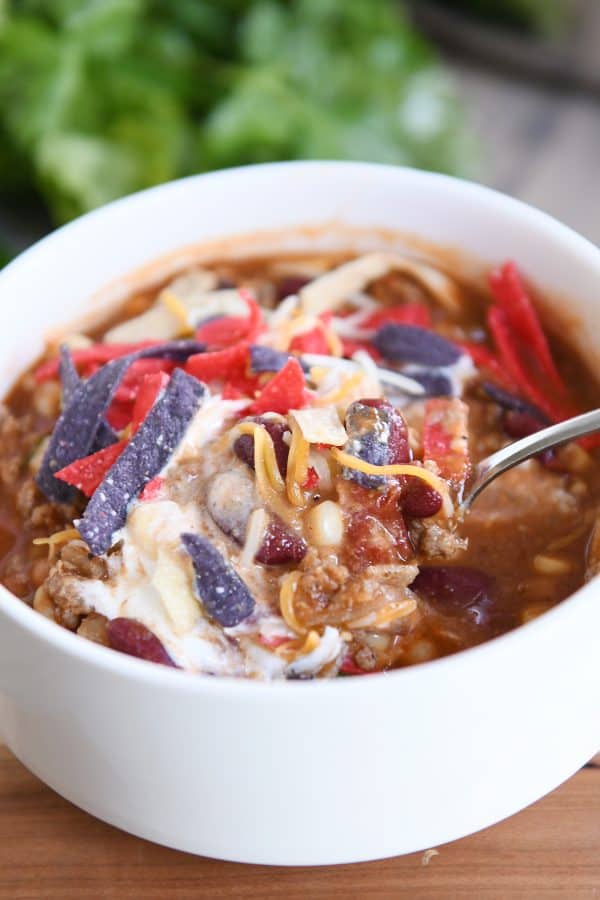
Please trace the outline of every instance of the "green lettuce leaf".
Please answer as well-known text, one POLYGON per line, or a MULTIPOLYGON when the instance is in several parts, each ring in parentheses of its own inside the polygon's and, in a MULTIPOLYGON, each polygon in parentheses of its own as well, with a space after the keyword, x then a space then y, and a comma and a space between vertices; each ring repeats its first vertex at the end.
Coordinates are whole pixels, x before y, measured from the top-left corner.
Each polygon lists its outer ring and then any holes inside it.
POLYGON ((59 222, 116 197, 184 174, 243 163, 294 158, 349 158, 401 163, 459 173, 469 172, 474 157, 448 77, 393 0, 179 0, 170 4, 155 0, 18 0, 6 3, 0 21, 0 190, 5 194, 34 186, 59 222))

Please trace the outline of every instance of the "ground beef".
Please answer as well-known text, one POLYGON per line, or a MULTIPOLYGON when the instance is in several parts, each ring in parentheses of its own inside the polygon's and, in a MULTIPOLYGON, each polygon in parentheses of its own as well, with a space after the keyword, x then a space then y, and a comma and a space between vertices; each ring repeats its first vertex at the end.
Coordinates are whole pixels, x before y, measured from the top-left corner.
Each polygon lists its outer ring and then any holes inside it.
POLYGON ((18 417, 14 416, 4 405, 0 405, 0 445, 2 449, 2 456, 0 460, 0 481, 4 487, 13 488, 23 468, 33 449, 40 439, 40 435, 35 431, 33 417, 29 414, 18 417))
POLYGON ((32 592, 32 585, 29 577, 30 561, 29 547, 23 550, 13 551, 4 564, 2 568, 2 582, 7 588, 7 589, 21 598, 25 598, 32 592))
POLYGON ((54 606, 54 614, 57 622, 70 630, 75 631, 78 627, 82 617, 88 610, 84 602, 81 591, 81 580, 72 574, 67 564, 59 560, 52 570, 45 586, 54 606))
POLYGON ((109 646, 107 631, 107 625, 108 621, 107 617, 101 614, 93 612, 83 618, 77 630, 77 634, 86 638, 91 641, 105 646, 109 646))
POLYGON ((350 573, 347 567, 339 564, 337 556, 333 553, 314 548, 310 548, 299 567, 302 573, 298 587, 298 593, 309 609, 314 611, 326 609, 332 596, 347 582, 350 573))
POLYGON ((72 573, 77 575, 82 578, 105 580, 108 574, 106 561, 101 557, 96 557, 91 554, 86 544, 82 541, 75 540, 64 545, 61 552, 61 559, 72 573))
POLYGON ((330 551, 310 549, 300 566, 301 575, 297 587, 294 609, 299 622, 308 627, 326 625, 341 626, 375 613, 393 602, 409 599, 410 594, 406 589, 416 576, 418 568, 409 565, 375 566, 360 575, 352 575, 346 566, 340 565, 336 555, 330 551))
POLYGON ((414 543, 424 557, 433 558, 438 557, 449 559, 458 555, 467 547, 468 543, 466 539, 460 537, 448 525, 426 519, 414 519, 411 525, 411 536, 414 543))
POLYGON ((588 547, 587 554, 587 564, 585 576, 587 581, 600 573, 600 514, 596 519, 588 547))
POLYGON ((47 592, 54 604, 55 619, 58 623, 71 630, 78 630, 82 617, 90 610, 82 597, 82 579, 106 579, 108 574, 106 561, 102 558, 93 557, 83 541, 72 541, 62 548, 61 557, 51 571, 45 585, 47 592))

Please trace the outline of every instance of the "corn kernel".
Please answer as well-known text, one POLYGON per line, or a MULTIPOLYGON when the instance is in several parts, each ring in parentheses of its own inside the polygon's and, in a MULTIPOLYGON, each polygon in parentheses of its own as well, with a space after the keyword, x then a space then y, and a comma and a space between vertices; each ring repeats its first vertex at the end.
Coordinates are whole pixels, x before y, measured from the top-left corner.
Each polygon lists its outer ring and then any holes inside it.
POLYGON ((547 575, 557 575, 566 574, 571 571, 571 565, 569 561, 557 557, 547 556, 539 553, 533 560, 533 569, 540 574, 547 575))

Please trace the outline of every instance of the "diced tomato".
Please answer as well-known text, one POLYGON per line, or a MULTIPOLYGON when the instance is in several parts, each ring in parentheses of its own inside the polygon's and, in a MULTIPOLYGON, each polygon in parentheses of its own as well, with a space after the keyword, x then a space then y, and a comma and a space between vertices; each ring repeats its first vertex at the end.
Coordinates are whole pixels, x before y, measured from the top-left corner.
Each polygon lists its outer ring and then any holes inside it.
POLYGON ((240 295, 248 307, 248 315, 244 317, 238 316, 227 316, 210 321, 199 327, 196 331, 196 339, 205 343, 211 348, 220 349, 231 346, 242 341, 250 343, 264 330, 264 323, 261 308, 252 297, 248 291, 240 289, 240 295))
POLYGON ((457 398, 433 398, 426 401, 423 429, 423 457, 425 462, 432 461, 436 463, 440 476, 458 490, 464 485, 470 471, 470 460, 468 446, 468 430, 467 423, 468 409, 465 403, 457 398))
POLYGON ((310 398, 305 386, 305 379, 303 371, 298 361, 291 357, 285 365, 266 385, 249 407, 248 412, 252 414, 261 414, 267 412, 274 412, 285 415, 290 409, 298 409, 304 407, 310 398))
POLYGON ((222 390, 222 398, 225 400, 235 400, 240 399, 246 396, 242 391, 230 382, 226 382, 222 390))
POLYGON ((248 344, 244 342, 229 348, 190 356, 184 368, 190 374, 202 381, 211 381, 220 380, 227 381, 244 374, 249 363, 249 353, 248 344))
POLYGON ((118 432, 122 431, 130 423, 133 409, 133 402, 121 403, 114 400, 106 413, 106 419, 113 429, 118 432))
POLYGON ((302 488, 309 491, 314 489, 318 484, 319 480, 319 476, 317 470, 313 466, 309 466, 307 471, 307 475, 305 481, 302 486, 302 488))
POLYGON ((81 490, 86 496, 90 497, 101 483, 110 469, 124 450, 127 444, 127 440, 122 440, 90 455, 77 460, 55 473, 55 477, 81 490))
MULTIPOLYGON (((152 340, 133 343, 98 343, 86 348, 72 350, 71 354, 74 364, 78 369, 92 365, 102 365, 111 360, 159 343, 159 341, 152 340)), ((60 361, 58 357, 44 363, 35 371, 35 379, 40 382, 54 378, 58 375, 60 361)))
POLYGON ((139 499, 142 502, 151 501, 157 499, 162 493, 165 481, 165 480, 162 476, 157 476, 147 483, 140 494, 139 499))
POLYGON ((431 328, 432 323, 430 311, 427 306, 417 303, 408 303, 410 304, 399 305, 381 308, 374 312, 362 321, 361 325, 366 329, 373 330, 377 329, 386 324, 391 323, 415 325, 426 328, 431 328))
POLYGON ((342 347, 342 355, 347 358, 351 358, 357 351, 362 350, 369 354, 375 362, 379 362, 382 358, 381 355, 373 345, 366 341, 362 341, 343 338, 341 339, 342 347))
POLYGON ((140 359, 134 361, 129 367, 122 380, 115 394, 114 398, 117 402, 126 403, 135 401, 136 397, 146 375, 153 373, 172 373, 177 364, 172 360, 164 359, 140 359))
POLYGON ((540 374, 563 396, 567 396, 567 390, 552 357, 548 342, 534 307, 522 281, 521 277, 514 262, 509 261, 490 275, 489 283, 493 295, 504 312, 507 321, 511 329, 527 348, 529 359, 535 362, 540 374))
POLYGON ((517 391, 517 386, 508 374, 496 355, 489 349, 483 345, 472 342, 461 341, 463 342, 456 342, 466 353, 470 355, 475 366, 480 369, 484 369, 489 376, 502 386, 510 390, 517 391))
POLYGON ((314 328, 295 336, 290 343, 288 349, 292 352, 299 354, 308 353, 325 355, 329 355, 329 346, 322 329, 318 325, 314 328))
MULTIPOLYGON (((488 326, 498 349, 502 366, 516 386, 519 392, 541 410, 553 422, 562 421, 574 415, 579 411, 568 396, 564 384, 560 393, 552 388, 550 397, 546 379, 540 385, 540 374, 531 370, 527 364, 532 359, 529 351, 530 343, 521 342, 512 327, 509 317, 504 308, 493 306, 488 311, 488 326)), ((579 439, 578 443, 585 449, 589 451, 600 447, 600 435, 595 434, 579 439)))
POLYGON ((169 382, 170 376, 166 372, 158 371, 144 376, 138 389, 132 413, 132 428, 134 433, 140 426, 144 420, 160 394, 169 382))
POLYGON ((592 434, 580 439, 578 442, 585 450, 590 451, 600 448, 600 434, 592 434))
POLYGON ((87 379, 94 375, 102 367, 103 363, 95 362, 91 362, 89 363, 85 363, 80 366, 80 374, 83 378, 87 379))
POLYGON ((488 326, 494 338, 502 363, 511 379, 515 382, 521 392, 554 422, 567 418, 574 413, 573 409, 554 399, 549 397, 537 382, 534 375, 529 371, 523 361, 523 355, 511 327, 505 311, 499 307, 495 306, 488 309, 488 326))

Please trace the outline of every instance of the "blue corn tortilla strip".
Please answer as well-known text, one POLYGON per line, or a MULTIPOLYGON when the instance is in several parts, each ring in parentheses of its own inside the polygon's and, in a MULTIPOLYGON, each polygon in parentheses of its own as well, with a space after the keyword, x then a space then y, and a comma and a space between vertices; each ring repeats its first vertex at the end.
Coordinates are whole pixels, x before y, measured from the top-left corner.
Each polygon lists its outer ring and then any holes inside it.
POLYGON ((77 525, 78 530, 94 555, 102 555, 111 547, 114 533, 125 524, 129 507, 143 489, 164 467, 179 444, 191 420, 200 406, 207 391, 206 387, 194 377, 179 369, 174 371, 162 395, 153 406, 140 427, 94 493, 77 525))
POLYGON ((252 372, 256 374, 266 372, 278 372, 284 367, 290 357, 288 353, 276 350, 270 347, 259 345, 250 345, 250 367, 252 372))
POLYGON ((461 350, 455 345, 433 331, 414 325, 388 323, 380 328, 376 333, 373 339, 373 343, 377 350, 388 360, 401 363, 416 363, 431 367, 442 367, 451 365, 457 361, 461 355, 461 350))
POLYGON ((59 375, 62 387, 63 405, 67 406, 70 400, 81 380, 75 367, 69 347, 66 345, 61 345, 59 349, 59 355, 60 359, 59 366, 59 375))
POLYGON ((502 408, 508 411, 512 411, 520 413, 526 413, 539 420, 541 424, 547 425, 551 424, 547 416, 531 403, 517 396, 506 391, 497 385, 491 382, 483 382, 482 388, 486 395, 502 408))
POLYGON ((207 613, 224 627, 233 627, 245 620, 254 610, 255 602, 248 588, 244 582, 208 539, 194 533, 184 533, 181 537, 183 545, 192 560, 195 576, 195 585, 197 593, 207 613))
MULTIPOLYGON (((59 375, 62 386, 63 398, 63 406, 67 406, 76 389, 81 382, 72 358, 70 350, 67 345, 61 345, 59 352, 60 357, 59 370, 59 375)), ((115 432, 106 420, 102 419, 91 452, 95 452, 105 448, 117 442, 118 438, 115 432)))
MULTIPOLYGON (((347 409, 345 419, 345 425, 348 436, 344 451, 357 458, 374 465, 385 465, 389 463, 391 455, 390 440, 392 433, 392 413, 386 408, 381 409, 366 405, 360 401, 355 401, 347 409)), ((387 480, 384 476, 370 475, 345 466, 342 471, 343 477, 353 481, 368 489, 378 488, 386 484, 387 480)))
POLYGON ((74 489, 54 477, 54 473, 75 461, 88 455, 96 449, 100 449, 97 443, 99 432, 102 439, 106 424, 104 418, 117 388, 131 363, 140 358, 165 357, 182 363, 191 355, 205 351, 205 345, 191 340, 167 342, 146 348, 108 362, 86 381, 80 379, 73 390, 68 403, 57 421, 36 478, 36 483, 48 499, 58 502, 69 502, 74 497, 74 489))
POLYGON ((431 397, 452 396, 454 393, 452 383, 448 376, 441 372, 433 370, 424 370, 416 372, 407 370, 405 374, 422 385, 425 390, 425 396, 431 397))

